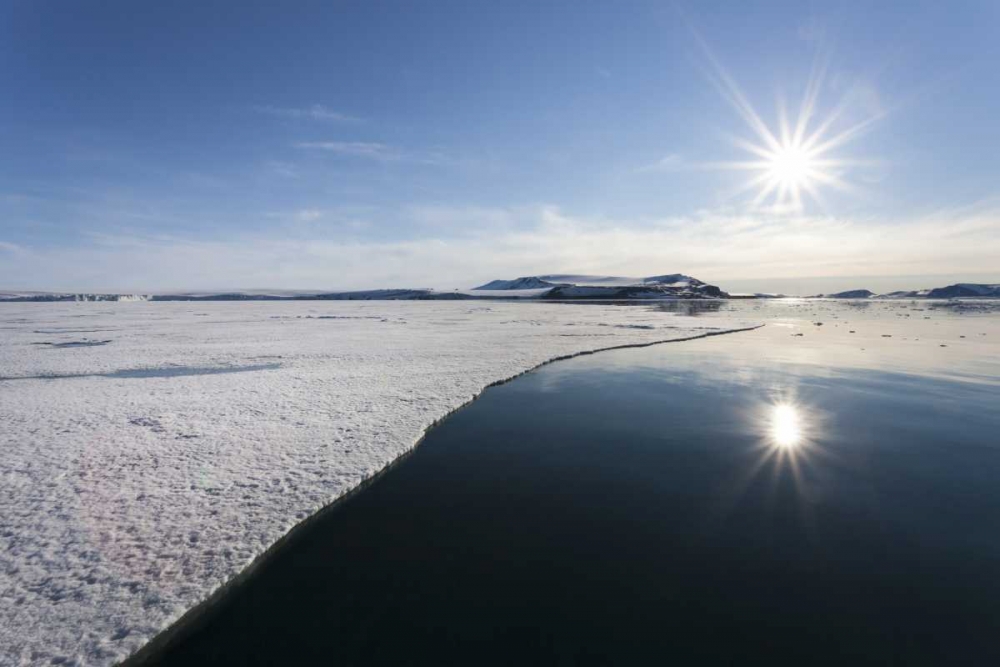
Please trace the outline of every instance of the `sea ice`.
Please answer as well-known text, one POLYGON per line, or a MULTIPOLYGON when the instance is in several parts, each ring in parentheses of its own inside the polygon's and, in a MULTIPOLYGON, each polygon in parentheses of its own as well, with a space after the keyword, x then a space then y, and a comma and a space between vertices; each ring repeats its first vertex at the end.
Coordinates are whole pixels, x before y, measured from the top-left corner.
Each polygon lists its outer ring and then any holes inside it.
POLYGON ((414 446, 426 428, 491 385, 556 357, 615 346, 650 343, 754 325, 744 317, 724 314, 698 318, 636 306, 546 303, 398 302, 64 303, 0 304, 0 653, 0 665, 49 664, 107 665, 120 661, 248 565, 295 524, 353 488, 414 446))

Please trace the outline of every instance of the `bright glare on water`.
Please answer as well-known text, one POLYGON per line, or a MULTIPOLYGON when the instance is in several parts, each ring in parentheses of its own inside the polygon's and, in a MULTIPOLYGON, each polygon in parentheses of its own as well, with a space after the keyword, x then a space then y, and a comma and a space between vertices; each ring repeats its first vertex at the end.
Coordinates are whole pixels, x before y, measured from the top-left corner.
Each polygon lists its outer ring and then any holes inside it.
POLYGON ((792 404, 777 404, 772 407, 770 419, 771 419, 770 431, 773 442, 779 447, 786 449, 798 447, 802 440, 802 433, 801 420, 798 410, 792 404))
POLYGON ((710 305, 653 304, 651 314, 703 317, 708 326, 724 307, 762 316, 768 326, 740 334, 584 356, 544 367, 490 391, 434 428, 419 448, 359 494, 321 515, 223 602, 191 637, 168 648, 160 665, 239 664, 474 665, 571 664, 683 664, 906 665, 1000 664, 996 637, 1000 588, 1000 451, 999 447, 1000 327, 995 314, 917 302, 840 303, 763 300, 710 305))

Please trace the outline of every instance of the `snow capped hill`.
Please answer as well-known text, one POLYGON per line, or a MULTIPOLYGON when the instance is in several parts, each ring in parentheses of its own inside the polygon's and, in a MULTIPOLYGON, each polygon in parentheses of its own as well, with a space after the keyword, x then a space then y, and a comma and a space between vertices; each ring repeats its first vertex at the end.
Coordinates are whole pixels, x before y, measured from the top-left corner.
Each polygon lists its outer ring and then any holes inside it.
MULTIPOLYGON (((574 274, 551 274, 494 280, 475 288, 449 291, 421 288, 384 289, 340 291, 255 290, 215 292, 210 291, 148 294, 122 293, 88 293, 13 291, 0 292, 0 302, 74 302, 97 301, 119 302, 136 301, 281 301, 304 300, 338 301, 359 300, 382 301, 403 300, 524 299, 596 299, 619 300, 680 298, 685 299, 712 298, 776 298, 784 295, 761 293, 743 295, 731 294, 691 276, 677 273, 646 277, 601 276, 574 274)), ((948 299, 961 298, 1000 298, 1000 284, 958 283, 946 287, 876 294, 865 288, 827 294, 817 294, 807 298, 863 299, 891 299, 914 298, 948 299)))
POLYGON ((696 286, 706 284, 701 281, 693 277, 682 274, 669 274, 667 275, 649 277, 643 279, 644 284, 659 284, 676 286, 685 285, 692 285, 696 286))
POLYGON ((982 284, 960 283, 944 287, 932 289, 926 294, 930 298, 982 297, 1000 297, 1000 284, 982 284))
POLYGON ((474 288, 474 291, 487 290, 511 290, 534 289, 557 287, 558 282, 551 282, 541 277, 530 276, 532 277, 523 277, 512 280, 494 280, 481 286, 474 288))
POLYGON ((850 290, 831 294, 822 295, 827 298, 852 299, 866 299, 875 295, 872 291, 865 289, 858 289, 854 290, 850 290))
POLYGON ((0 302, 51 301, 242 301, 313 300, 446 300, 483 298, 616 299, 699 298, 725 298, 729 295, 717 287, 683 274, 668 274, 642 278, 565 274, 520 277, 512 280, 497 279, 470 290, 441 291, 430 289, 390 289, 335 291, 254 290, 246 291, 161 293, 157 294, 8 292, 0 292, 0 302))
POLYGON ((682 274, 669 274, 657 276, 643 277, 603 276, 573 274, 551 274, 536 277, 542 280, 552 283, 580 286, 615 287, 621 287, 652 284, 675 285, 703 285, 706 284, 695 278, 682 274))
POLYGON ((904 290, 875 295, 875 298, 922 298, 941 299, 964 298, 1000 298, 1000 284, 989 284, 959 283, 944 287, 908 291, 904 290))
POLYGON ((717 287, 683 274, 668 274, 641 278, 613 276, 601 276, 570 274, 550 274, 546 275, 521 277, 513 280, 495 280, 477 288, 476 292, 550 288, 536 296, 549 299, 647 299, 670 298, 724 298, 729 296, 717 287))
POLYGON ((540 277, 550 282, 579 286, 622 286, 640 284, 643 279, 639 278, 635 278, 611 276, 602 276, 575 274, 553 274, 540 277))

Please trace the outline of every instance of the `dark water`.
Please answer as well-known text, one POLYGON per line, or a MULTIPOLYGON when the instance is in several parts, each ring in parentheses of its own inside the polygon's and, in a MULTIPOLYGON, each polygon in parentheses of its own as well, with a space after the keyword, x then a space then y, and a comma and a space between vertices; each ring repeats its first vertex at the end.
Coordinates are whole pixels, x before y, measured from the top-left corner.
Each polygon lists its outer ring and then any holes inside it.
POLYGON ((733 339, 720 357, 718 340, 607 353, 556 364, 494 389, 435 429, 415 453, 367 488, 328 513, 199 624, 159 656, 163 664, 494 665, 817 665, 1000 664, 1000 395, 996 385, 886 372, 760 361, 759 348, 733 339), (802 437, 783 448, 775 404, 793 405, 802 437))

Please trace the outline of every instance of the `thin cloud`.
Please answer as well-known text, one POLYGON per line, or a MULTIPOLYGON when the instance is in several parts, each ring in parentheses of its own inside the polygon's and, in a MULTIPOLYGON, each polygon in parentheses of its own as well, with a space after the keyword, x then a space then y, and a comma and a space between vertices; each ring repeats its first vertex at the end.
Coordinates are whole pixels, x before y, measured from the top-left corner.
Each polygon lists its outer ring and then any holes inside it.
POLYGON ((673 218, 651 219, 586 218, 569 215, 550 205, 522 208, 479 209, 438 207, 389 212, 415 221, 444 220, 446 229, 418 239, 344 236, 344 228, 302 228, 301 234, 248 235, 211 241, 176 238, 125 236, 70 248, 38 249, 31 257, 14 255, 0 264, 0 285, 21 289, 88 289, 113 287, 122 290, 206 289, 223 284, 238 287, 349 289, 426 286, 466 288, 489 279, 545 272, 574 272, 627 275, 649 275, 679 271, 727 288, 730 281, 840 277, 844 289, 856 287, 853 276, 883 276, 882 284, 899 283, 898 288, 920 288, 934 285, 903 283, 892 276, 938 274, 993 276, 1000 251, 1000 208, 946 211, 909 221, 823 216, 775 216, 720 210, 673 218), (450 233, 450 221, 473 214, 505 223, 493 230, 481 224, 467 234, 450 233), (175 267, 188 267, 181 277, 175 267))
POLYGON ((644 165, 635 170, 640 173, 651 172, 663 172, 678 171, 686 168, 689 166, 681 155, 677 153, 671 153, 652 163, 644 165))
POLYGON ((367 219, 375 209, 363 206, 347 206, 317 207, 316 206, 282 211, 265 212, 264 217, 272 223, 271 229, 281 229, 281 234, 287 239, 311 239, 335 231, 359 232, 368 229, 370 225, 367 219))
POLYGON ((336 122, 362 122, 360 118, 332 110, 322 105, 316 104, 308 107, 300 108, 265 106, 255 107, 256 111, 264 114, 294 119, 301 119, 336 122))
POLYGON ((308 150, 319 150, 343 156, 367 159, 384 162, 402 162, 428 165, 469 166, 473 161, 457 159, 439 151, 413 152, 405 151, 393 146, 379 142, 347 141, 317 141, 313 142, 300 142, 293 145, 297 148, 308 150))
POLYGON ((304 222, 309 222, 317 220, 323 217, 323 211, 315 208, 311 208, 307 209, 300 209, 295 214, 297 220, 304 222))
POLYGON ((359 157, 383 161, 397 161, 402 159, 402 154, 397 150, 385 144, 376 142, 340 141, 324 141, 320 142, 302 142, 295 144, 296 148, 325 151, 347 156, 359 157))
POLYGON ((296 179, 300 176, 299 171, 295 165, 291 163, 282 161, 273 160, 265 162, 264 166, 267 171, 285 178, 296 179))

